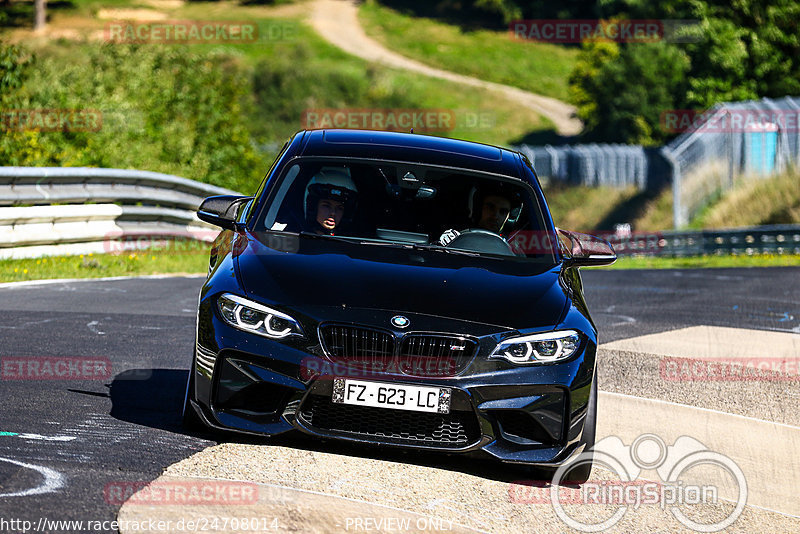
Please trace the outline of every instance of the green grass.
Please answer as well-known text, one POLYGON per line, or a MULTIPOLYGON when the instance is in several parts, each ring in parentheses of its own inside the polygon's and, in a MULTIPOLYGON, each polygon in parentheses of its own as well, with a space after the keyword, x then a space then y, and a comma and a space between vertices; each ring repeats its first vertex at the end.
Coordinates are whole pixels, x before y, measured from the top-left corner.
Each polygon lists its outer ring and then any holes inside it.
MULTIPOLYGON (((202 274, 206 272, 208 261, 207 245, 193 243, 182 246, 178 245, 171 250, 143 250, 121 254, 92 254, 77 256, 57 256, 32 259, 0 260, 0 282, 9 282, 54 279, 94 278, 124 276, 137 276, 157 274, 202 274)), ((756 267, 800 266, 800 255, 765 255, 755 256, 711 256, 678 258, 656 257, 620 257, 616 263, 602 269, 664 269, 687 268, 756 267)))
POLYGON ((560 228, 578 231, 589 232, 598 230, 613 231, 616 223, 630 222, 632 211, 625 208, 633 205, 637 206, 641 196, 634 188, 624 189, 618 189, 607 187, 590 187, 576 186, 572 187, 556 186, 546 187, 544 193, 555 224, 560 228))
POLYGON ((374 0, 369 0, 360 6, 359 19, 367 34, 398 53, 433 66, 486 80, 513 86, 539 94, 563 100, 567 100, 567 79, 576 61, 578 49, 549 44, 513 40, 508 31, 478 30, 465 30, 460 27, 425 18, 409 16, 381 5, 374 0))
POLYGON ((601 268, 606 269, 661 269, 694 268, 771 267, 784 267, 789 266, 800 267, 800 255, 742 255, 713 255, 689 257, 621 257, 614 264, 601 268))
MULTIPOLYGON (((545 189, 545 194, 556 224, 565 229, 613 230, 613 224, 628 222, 634 231, 658 231, 673 228, 673 212, 672 189, 669 187, 654 195, 636 193, 630 190, 619 190, 607 188, 569 187, 553 186, 545 189)), ((785 174, 774 177, 740 182, 729 193, 716 195, 689 223, 689 229, 731 228, 779 224, 800 224, 800 170, 791 170, 785 174)))
POLYGON ((772 178, 741 183, 730 192, 702 210, 690 226, 700 228, 725 228, 774 224, 787 224, 800 223, 800 171, 795 170, 786 174, 772 178))
MULTIPOLYGON (((454 83, 375 65, 348 54, 324 40, 304 22, 296 19, 256 19, 262 35, 270 35, 270 31, 287 37, 267 40, 256 44, 247 43, 224 45, 202 44, 190 45, 191 49, 203 52, 229 53, 255 70, 256 111, 251 117, 251 131, 266 142, 282 141, 302 127, 301 117, 306 110, 347 108, 445 110, 453 114, 456 126, 449 130, 428 132, 431 134, 503 146, 507 146, 534 132, 548 132, 553 130, 553 122, 528 110, 522 110, 514 103, 499 99, 490 91, 460 86, 454 83)), ((247 9, 231 7, 221 18, 241 20, 247 9)), ((201 18, 202 12, 192 4, 179 13, 187 18, 201 18)))
POLYGON ((18 32, 23 46, 35 53, 36 62, 30 69, 29 79, 7 107, 102 109, 105 117, 102 131, 69 135, 59 132, 15 132, 0 141, 0 158, 17 165, 94 166, 143 169, 169 173, 246 192, 254 190, 280 145, 303 126, 302 118, 306 110, 331 109, 395 109, 444 110, 456 120, 453 129, 428 133, 504 146, 534 132, 546 132, 554 129, 551 122, 487 91, 378 66, 349 55, 327 43, 296 15, 267 17, 277 9, 264 6, 243 6, 230 2, 188 3, 179 8, 165 10, 171 20, 248 20, 257 23, 266 39, 256 43, 129 46, 86 40, 106 22, 81 13, 99 5, 83 0, 77 7, 62 12, 62 30, 73 28, 83 36, 75 40, 48 41, 18 32), (220 73, 214 85, 186 73, 187 67, 210 78, 220 73), (231 104, 239 92, 245 93, 240 105, 231 104), (206 70, 203 58, 215 63, 206 70), (250 146, 264 147, 255 155, 250 146))
POLYGON ((90 278, 160 274, 199 274, 206 273, 209 259, 208 245, 188 244, 184 248, 176 247, 172 250, 143 250, 120 254, 92 254, 76 256, 56 256, 33 259, 10 259, 0 260, 0 282, 9 282, 48 279, 73 278, 90 278))

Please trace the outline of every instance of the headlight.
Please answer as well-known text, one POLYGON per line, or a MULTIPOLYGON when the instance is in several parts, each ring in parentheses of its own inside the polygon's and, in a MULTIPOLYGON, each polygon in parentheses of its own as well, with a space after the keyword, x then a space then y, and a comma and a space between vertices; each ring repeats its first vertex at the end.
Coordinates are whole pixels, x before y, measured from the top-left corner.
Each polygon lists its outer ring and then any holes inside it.
POLYGON ((295 319, 283 313, 253 301, 231 294, 224 294, 218 298, 218 307, 221 315, 227 323, 239 329, 275 339, 279 339, 294 335, 303 335, 302 327, 295 319))
POLYGON ((516 364, 528 364, 540 362, 552 362, 566 359, 574 355, 580 345, 581 338, 579 333, 570 329, 565 331, 541 333, 522 337, 510 338, 501 342, 491 354, 489 358, 500 358, 516 364))

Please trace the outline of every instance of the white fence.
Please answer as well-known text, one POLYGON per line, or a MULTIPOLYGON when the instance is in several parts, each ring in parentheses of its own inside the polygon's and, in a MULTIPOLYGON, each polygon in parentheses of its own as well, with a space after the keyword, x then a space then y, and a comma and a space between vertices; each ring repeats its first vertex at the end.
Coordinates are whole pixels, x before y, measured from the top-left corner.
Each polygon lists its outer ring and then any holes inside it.
MULTIPOLYGON (((595 144, 563 146, 515 146, 529 158, 543 181, 587 186, 634 187, 640 190, 657 191, 667 185, 672 184, 674 227, 683 228, 706 205, 739 182, 760 179, 778 174, 800 161, 800 97, 788 97, 775 100, 765 98, 761 100, 719 104, 707 112, 698 114, 689 123, 688 129, 666 146, 660 148, 645 148, 637 145, 595 144)), ((665 126, 670 126, 670 113, 679 119, 692 119, 692 112, 664 112, 665 126)))
POLYGON ((533 165, 540 179, 546 183, 562 183, 567 185, 600 186, 620 188, 633 187, 639 190, 657 190, 669 182, 670 174, 667 162, 657 149, 650 149, 635 145, 607 144, 585 144, 568 146, 537 146, 521 145, 513 148, 526 155, 533 165))
POLYGON ((704 114, 691 130, 680 135, 663 149, 673 164, 673 215, 676 228, 684 227, 709 201, 734 187, 739 182, 757 180, 778 174, 800 161, 800 97, 788 97, 776 100, 765 98, 761 100, 719 104, 704 114))

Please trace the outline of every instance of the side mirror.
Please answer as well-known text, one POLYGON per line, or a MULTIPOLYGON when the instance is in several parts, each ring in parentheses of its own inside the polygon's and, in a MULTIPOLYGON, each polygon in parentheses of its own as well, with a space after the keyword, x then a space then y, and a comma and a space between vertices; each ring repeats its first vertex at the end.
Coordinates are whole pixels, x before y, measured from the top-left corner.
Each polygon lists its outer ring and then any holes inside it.
POLYGON ((566 230, 558 229, 559 245, 564 261, 567 266, 581 267, 609 265, 615 262, 617 256, 612 247, 607 241, 598 237, 566 230))
POLYGON ((239 208, 254 197, 249 197, 226 195, 207 197, 201 204, 197 213, 199 219, 225 229, 235 230, 239 208))

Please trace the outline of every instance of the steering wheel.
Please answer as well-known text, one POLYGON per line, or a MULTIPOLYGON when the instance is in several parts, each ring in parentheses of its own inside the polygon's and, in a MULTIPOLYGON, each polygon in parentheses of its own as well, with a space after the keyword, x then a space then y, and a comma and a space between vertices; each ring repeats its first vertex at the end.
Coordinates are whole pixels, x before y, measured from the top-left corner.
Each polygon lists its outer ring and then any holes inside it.
POLYGON ((460 232, 458 236, 447 244, 446 247, 457 249, 498 255, 515 256, 515 254, 507 241, 499 234, 483 229, 468 229, 460 232))

